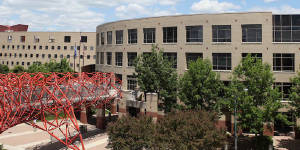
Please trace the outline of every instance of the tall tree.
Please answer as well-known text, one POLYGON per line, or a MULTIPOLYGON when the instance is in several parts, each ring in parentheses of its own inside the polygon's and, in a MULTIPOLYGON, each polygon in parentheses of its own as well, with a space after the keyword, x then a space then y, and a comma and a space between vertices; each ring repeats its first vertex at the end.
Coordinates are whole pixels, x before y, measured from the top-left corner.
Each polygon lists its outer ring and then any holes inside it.
POLYGON ((214 110, 218 110, 219 106, 219 100, 225 95, 222 95, 223 88, 223 84, 220 80, 219 74, 218 74, 212 70, 212 66, 209 60, 205 59, 206 60, 198 59, 195 61, 193 61, 189 63, 189 69, 188 71, 184 73, 183 77, 180 79, 179 94, 180 99, 185 105, 188 109, 195 109, 214 110))
POLYGON ((300 73, 299 71, 298 75, 292 78, 291 79, 292 85, 293 85, 290 91, 289 99, 291 100, 291 103, 290 103, 292 107, 291 106, 291 110, 296 117, 300 117, 300 73))
POLYGON ((171 110, 171 108, 175 107, 177 103, 177 76, 176 69, 172 68, 174 62, 169 61, 166 57, 165 59, 163 55, 163 50, 160 50, 157 46, 153 45, 151 53, 147 53, 139 55, 136 62, 135 67, 135 71, 137 76, 138 84, 140 88, 145 94, 149 92, 153 92, 158 93, 159 97, 163 102, 164 103, 163 108, 165 112, 167 112, 171 110))
POLYGON ((278 90, 273 88, 274 78, 269 65, 262 63, 261 59, 252 57, 249 55, 234 69, 232 81, 230 85, 227 90, 227 95, 229 99, 227 102, 230 110, 233 111, 235 106, 236 108, 237 106, 238 124, 243 130, 248 130, 253 133, 262 135, 264 123, 274 122, 274 120, 277 116, 279 118, 283 116, 277 114, 278 109, 282 107, 280 100, 280 94, 281 94, 278 90))
POLYGON ((35 62, 30 66, 29 67, 27 71, 28 72, 32 73, 37 72, 45 72, 43 73, 52 72, 61 72, 59 73, 66 72, 73 72, 72 68, 69 65, 69 61, 68 63, 67 59, 63 59, 59 62, 54 61, 56 60, 51 60, 50 62, 43 64, 40 62, 35 62))

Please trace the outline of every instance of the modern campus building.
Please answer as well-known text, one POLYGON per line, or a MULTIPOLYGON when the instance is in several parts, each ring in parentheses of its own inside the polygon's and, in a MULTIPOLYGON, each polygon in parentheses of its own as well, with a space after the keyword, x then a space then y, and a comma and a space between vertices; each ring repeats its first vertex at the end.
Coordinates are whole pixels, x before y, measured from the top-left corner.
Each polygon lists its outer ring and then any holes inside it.
POLYGON ((220 73, 221 80, 228 82, 233 70, 247 54, 254 55, 261 58, 263 62, 271 65, 276 79, 274 84, 283 92, 282 101, 285 102, 289 88, 291 87, 290 78, 296 75, 299 70, 300 58, 300 15, 277 15, 270 12, 247 12, 245 13, 202 14, 171 16, 145 18, 129 20, 125 20, 107 23, 97 26, 96 37, 96 45, 97 49, 96 58, 96 71, 107 72, 114 72, 123 82, 123 89, 132 90, 137 86, 136 79, 132 76, 134 72, 133 61, 138 55, 147 52, 151 52, 152 45, 155 44, 164 49, 164 55, 171 59, 174 59, 176 63, 175 67, 180 76, 188 69, 188 61, 200 58, 206 58, 212 61, 213 66, 213 70, 220 73))
POLYGON ((10 69, 16 65, 20 65, 26 68, 31 65, 35 62, 38 61, 43 63, 48 62, 53 59, 59 62, 62 58, 66 58, 70 61, 70 66, 78 72, 81 67, 90 65, 95 64, 95 58, 96 32, 27 32, 27 28, 26 25, 17 25, 12 27, 6 26, 0 26, 1 31, 0 34, 0 64, 8 65, 10 69), (76 48, 76 57, 74 57, 74 52, 76 48))

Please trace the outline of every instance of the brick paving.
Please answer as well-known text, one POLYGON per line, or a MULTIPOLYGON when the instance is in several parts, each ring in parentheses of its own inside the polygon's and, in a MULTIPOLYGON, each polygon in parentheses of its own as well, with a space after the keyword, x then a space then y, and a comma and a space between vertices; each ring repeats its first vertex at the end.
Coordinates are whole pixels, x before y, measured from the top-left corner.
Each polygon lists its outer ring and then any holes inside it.
MULTIPOLYGON (((8 150, 26 150, 39 149, 39 147, 43 147, 44 150, 46 149, 53 150, 53 148, 47 148, 47 145, 51 143, 50 136, 47 132, 42 131, 38 129, 34 129, 32 126, 25 124, 21 124, 9 129, 0 135, 0 143, 4 145, 4 147, 8 150)), ((108 138, 106 134, 97 134, 92 136, 85 139, 84 140, 86 150, 108 150, 104 147, 106 147, 108 138)), ((88 125, 88 131, 94 130, 98 131, 97 130, 94 126, 90 125, 88 125)))

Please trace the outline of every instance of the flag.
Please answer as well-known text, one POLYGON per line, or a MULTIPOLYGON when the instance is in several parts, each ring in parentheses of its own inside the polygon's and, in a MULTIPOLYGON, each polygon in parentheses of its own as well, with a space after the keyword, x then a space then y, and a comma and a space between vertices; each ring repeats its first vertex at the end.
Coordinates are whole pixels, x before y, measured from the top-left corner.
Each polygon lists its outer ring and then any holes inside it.
POLYGON ((78 56, 77 55, 77 47, 75 42, 74 53, 74 57, 78 56))

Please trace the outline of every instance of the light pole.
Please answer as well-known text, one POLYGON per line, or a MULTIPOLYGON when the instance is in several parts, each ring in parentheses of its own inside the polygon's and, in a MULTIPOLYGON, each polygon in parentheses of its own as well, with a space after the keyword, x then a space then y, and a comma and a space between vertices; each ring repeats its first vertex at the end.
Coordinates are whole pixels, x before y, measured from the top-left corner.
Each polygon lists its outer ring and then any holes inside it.
MULTIPOLYGON (((234 129, 235 143, 235 150, 237 150, 237 142, 238 138, 237 133, 237 121, 236 117, 237 111, 237 98, 235 98, 234 114, 234 129)), ((246 92, 249 90, 246 88, 243 90, 246 92)))

